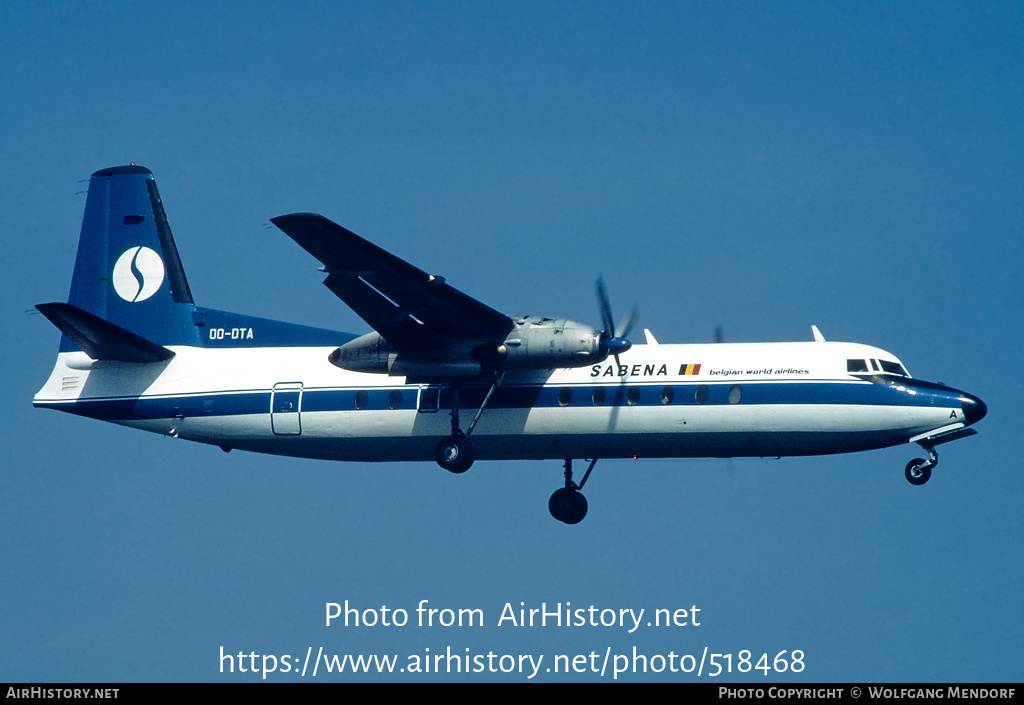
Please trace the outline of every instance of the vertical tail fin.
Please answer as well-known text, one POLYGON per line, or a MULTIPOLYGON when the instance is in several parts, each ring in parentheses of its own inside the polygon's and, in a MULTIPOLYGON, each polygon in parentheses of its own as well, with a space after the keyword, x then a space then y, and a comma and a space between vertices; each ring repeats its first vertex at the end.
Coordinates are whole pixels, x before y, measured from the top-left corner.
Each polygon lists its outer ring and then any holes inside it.
MULTIPOLYGON (((93 174, 90 183, 68 304, 160 345, 195 343, 198 336, 192 321, 193 301, 152 173, 144 167, 130 165, 99 170, 93 174)), ((62 339, 61 350, 76 350, 76 345, 66 336, 62 339)))

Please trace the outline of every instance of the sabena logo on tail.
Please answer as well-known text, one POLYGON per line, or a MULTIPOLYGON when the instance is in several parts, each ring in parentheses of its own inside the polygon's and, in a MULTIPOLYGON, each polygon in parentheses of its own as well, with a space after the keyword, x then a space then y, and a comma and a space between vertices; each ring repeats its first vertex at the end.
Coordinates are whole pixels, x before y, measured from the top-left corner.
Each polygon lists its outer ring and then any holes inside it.
POLYGON ((115 291, 124 300, 130 302, 140 302, 149 298, 158 291, 163 281, 165 273, 164 263, 158 253, 148 247, 137 246, 128 249, 119 257, 114 266, 112 279, 115 291))

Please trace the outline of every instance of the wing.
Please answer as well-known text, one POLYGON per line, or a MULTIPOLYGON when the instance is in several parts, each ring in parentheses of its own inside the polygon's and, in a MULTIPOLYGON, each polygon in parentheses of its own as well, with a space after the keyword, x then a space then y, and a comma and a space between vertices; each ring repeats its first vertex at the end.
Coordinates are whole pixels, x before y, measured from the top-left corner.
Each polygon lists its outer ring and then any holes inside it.
POLYGON ((322 263, 328 275, 323 283, 400 352, 414 354, 459 347, 466 343, 501 342, 513 327, 513 320, 446 284, 444 278, 428 274, 320 215, 298 213, 271 218, 272 222, 322 263))

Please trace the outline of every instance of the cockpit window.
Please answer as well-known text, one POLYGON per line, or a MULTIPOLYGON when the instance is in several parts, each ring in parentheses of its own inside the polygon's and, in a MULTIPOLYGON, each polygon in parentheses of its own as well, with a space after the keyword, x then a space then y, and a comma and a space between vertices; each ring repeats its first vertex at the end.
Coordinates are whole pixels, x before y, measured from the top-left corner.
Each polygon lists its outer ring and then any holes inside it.
POLYGON ((909 377, 909 376, 904 367, 900 363, 892 361, 880 360, 880 364, 882 368, 883 372, 894 374, 905 377, 909 377))
MULTIPOLYGON (((870 368, 876 373, 880 372, 884 374, 889 374, 909 378, 910 376, 902 365, 896 361, 870 359, 870 368)), ((864 359, 847 359, 847 371, 851 374, 869 373, 869 361, 864 359)))

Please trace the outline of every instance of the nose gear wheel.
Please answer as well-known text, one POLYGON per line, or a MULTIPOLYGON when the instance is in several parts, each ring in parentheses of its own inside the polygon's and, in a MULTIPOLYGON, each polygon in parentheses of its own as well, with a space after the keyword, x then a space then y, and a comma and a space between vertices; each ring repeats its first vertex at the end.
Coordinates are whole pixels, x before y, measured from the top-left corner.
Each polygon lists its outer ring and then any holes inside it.
POLYGON ((926 445, 921 446, 930 454, 927 460, 919 458, 911 460, 907 465, 905 469, 905 474, 907 481, 916 486, 923 485, 930 479, 932 469, 938 464, 938 456, 934 446, 926 445))

